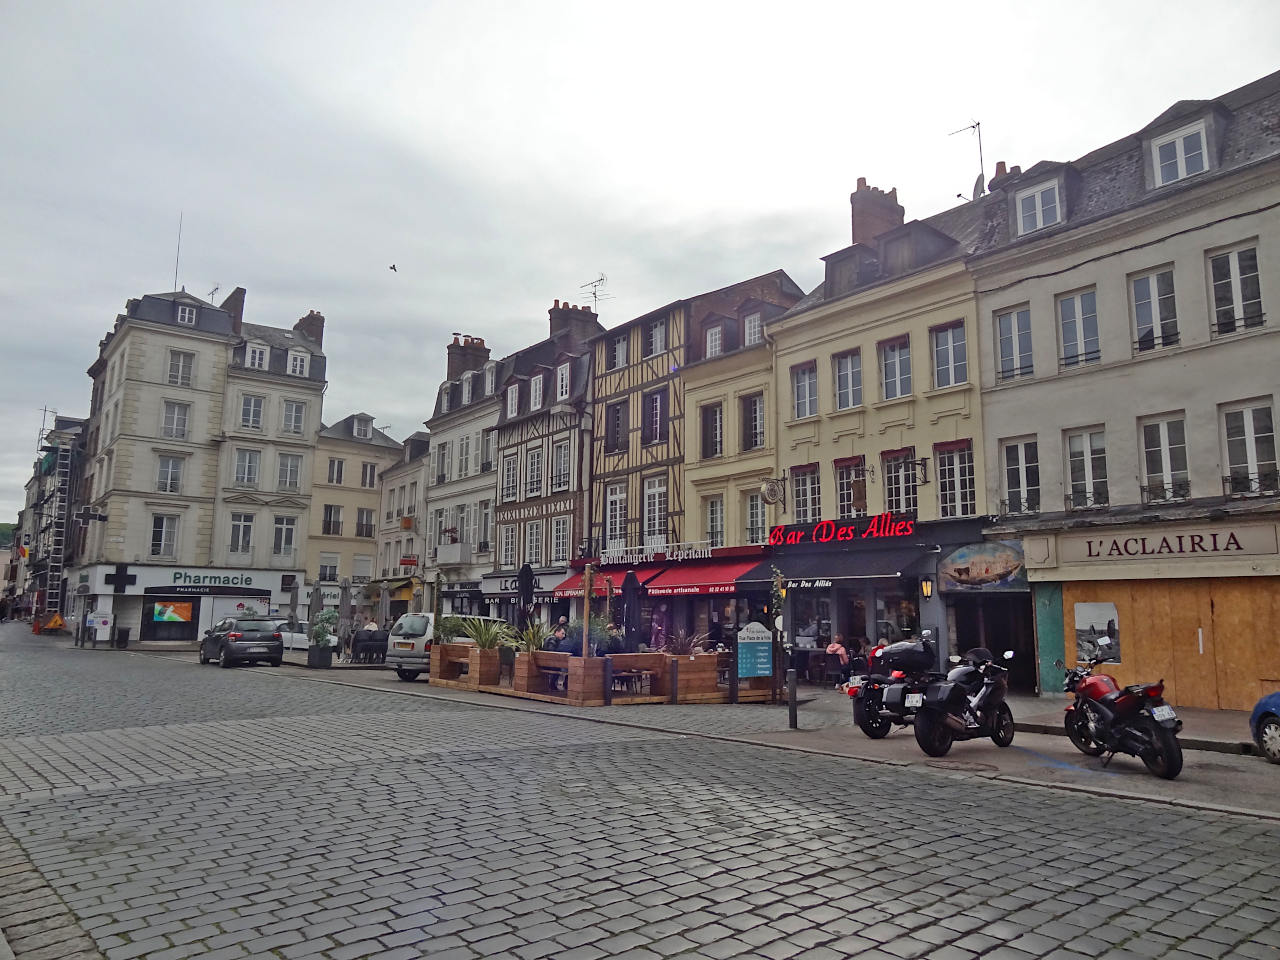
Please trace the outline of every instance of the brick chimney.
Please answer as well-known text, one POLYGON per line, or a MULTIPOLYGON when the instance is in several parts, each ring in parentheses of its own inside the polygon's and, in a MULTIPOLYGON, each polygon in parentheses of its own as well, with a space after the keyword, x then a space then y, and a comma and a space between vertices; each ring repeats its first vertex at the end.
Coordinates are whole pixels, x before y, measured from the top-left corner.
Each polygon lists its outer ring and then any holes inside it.
POLYGON ((872 244, 878 236, 904 224, 904 208, 897 203, 896 187, 887 192, 873 187, 868 187, 864 177, 858 177, 856 191, 850 196, 852 223, 852 243, 872 244))
POLYGON ((222 303, 219 308, 228 313, 230 318, 233 332, 237 335, 242 334, 242 322, 246 293, 246 289, 238 286, 232 292, 222 303))
POLYGON ((575 345, 581 345, 600 331, 597 314, 589 308, 570 304, 566 301, 555 300, 552 307, 548 310, 551 338, 567 338, 575 345))
POLYGON ((322 346, 325 320, 323 315, 314 310, 309 310, 308 314, 295 323, 293 329, 312 340, 318 345, 322 346))
POLYGON ((454 335, 452 342, 447 346, 447 369, 446 380, 458 380, 463 373, 482 369, 490 356, 490 350, 483 339, 460 335, 454 335))

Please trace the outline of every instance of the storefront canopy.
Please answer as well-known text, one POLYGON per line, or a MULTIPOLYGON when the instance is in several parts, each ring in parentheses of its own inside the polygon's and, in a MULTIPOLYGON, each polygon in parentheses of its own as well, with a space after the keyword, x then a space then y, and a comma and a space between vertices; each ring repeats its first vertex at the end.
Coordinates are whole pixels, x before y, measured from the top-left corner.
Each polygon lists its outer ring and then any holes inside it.
MULTIPOLYGON (((596 570, 593 575, 592 597, 605 597, 607 592, 606 578, 612 580, 615 594, 620 593, 627 570, 623 568, 612 567, 605 570, 596 570)), ((583 597, 583 572, 576 572, 554 588, 553 595, 555 599, 570 599, 583 597)), ((655 567, 636 569, 637 578, 642 585, 652 580, 663 571, 660 565, 655 567)))
POLYGON ((682 563, 668 567, 648 582, 647 591, 650 596, 668 596, 722 594, 731 594, 736 591, 738 578, 757 565, 757 561, 753 558, 748 560, 714 560, 682 563))
POLYGON ((919 547, 858 551, 833 551, 829 553, 809 553, 767 559, 757 564, 737 578, 739 587, 766 586, 772 581, 775 567, 781 574, 786 588, 793 588, 803 583, 818 585, 818 581, 842 581, 893 578, 915 575, 922 560, 927 556, 919 547))

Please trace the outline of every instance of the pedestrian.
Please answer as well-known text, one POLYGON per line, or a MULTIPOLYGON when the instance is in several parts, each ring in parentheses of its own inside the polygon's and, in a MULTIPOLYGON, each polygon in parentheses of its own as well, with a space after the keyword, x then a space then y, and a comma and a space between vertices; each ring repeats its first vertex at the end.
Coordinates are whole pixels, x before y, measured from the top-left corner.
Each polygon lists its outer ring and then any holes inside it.
POLYGON ((843 680, 848 682, 851 672, 851 658, 842 634, 836 632, 831 642, 826 648, 826 654, 836 654, 839 659, 843 680))

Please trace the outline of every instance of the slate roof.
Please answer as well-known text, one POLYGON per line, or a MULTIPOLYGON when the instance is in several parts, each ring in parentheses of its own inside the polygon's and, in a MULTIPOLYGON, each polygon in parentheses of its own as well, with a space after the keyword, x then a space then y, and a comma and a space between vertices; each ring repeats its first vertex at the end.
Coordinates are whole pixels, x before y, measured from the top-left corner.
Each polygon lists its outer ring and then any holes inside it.
POLYGON ((325 438, 336 439, 396 450, 402 450, 402 444, 373 425, 374 417, 361 411, 348 416, 330 426, 322 425, 318 435, 325 438), (371 437, 357 437, 354 432, 354 424, 358 417, 368 420, 371 427, 371 437))
POLYGON ((246 322, 242 324, 242 336, 247 340, 263 343, 268 346, 286 350, 301 350, 314 355, 324 355, 320 345, 300 332, 289 328, 270 327, 246 322))

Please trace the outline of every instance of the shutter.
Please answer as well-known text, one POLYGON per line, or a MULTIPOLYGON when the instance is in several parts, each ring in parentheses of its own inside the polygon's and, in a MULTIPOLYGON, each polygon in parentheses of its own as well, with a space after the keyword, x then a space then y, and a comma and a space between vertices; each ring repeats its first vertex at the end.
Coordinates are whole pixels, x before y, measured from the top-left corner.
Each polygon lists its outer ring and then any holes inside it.
POLYGON ((668 396, 668 392, 665 387, 658 395, 659 399, 659 408, 660 412, 659 421, 659 435, 658 439, 665 440, 669 437, 668 425, 669 421, 668 396))
POLYGON ((701 413, 701 453, 703 460, 714 456, 713 434, 714 426, 713 416, 715 407, 710 405, 702 408, 701 413))
POLYGON ((752 448, 752 411, 753 397, 744 397, 740 403, 741 429, 741 449, 745 451, 752 448))
POLYGON ((642 442, 646 444, 652 442, 653 438, 651 409, 651 405, 656 394, 650 394, 642 397, 642 442))

